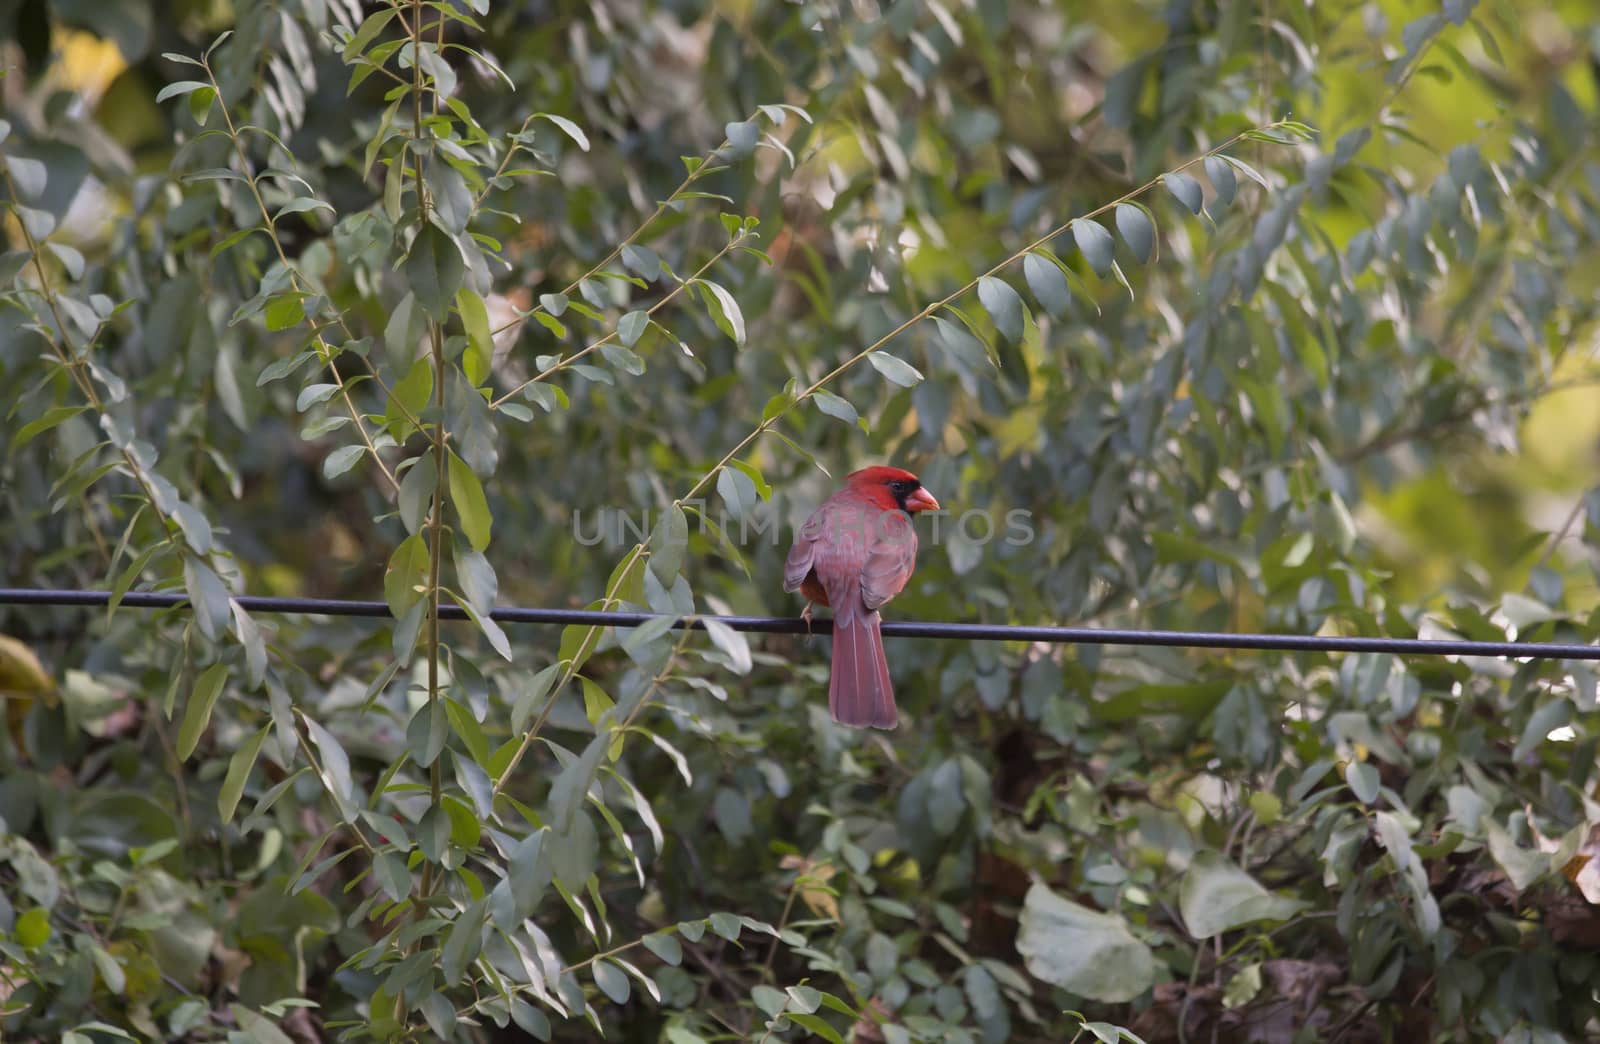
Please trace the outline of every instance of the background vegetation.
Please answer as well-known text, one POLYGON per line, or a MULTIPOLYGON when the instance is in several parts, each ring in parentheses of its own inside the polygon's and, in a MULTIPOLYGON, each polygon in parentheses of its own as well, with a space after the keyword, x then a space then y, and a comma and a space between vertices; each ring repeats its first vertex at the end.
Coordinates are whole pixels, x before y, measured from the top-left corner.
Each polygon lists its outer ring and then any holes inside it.
POLYGON ((779 569, 790 529, 855 465, 905 464, 954 511, 1030 512, 1030 542, 943 527, 893 618, 1585 641, 1594 629, 1596 374, 1599 30, 1586 3, 610 0, 591 4, 473 0, 10 0, 3 18, 0 577, 7 585, 186 591, 194 611, 1 609, 0 1024, 10 1039, 389 1039, 1019 1041, 1569 1040, 1592 1032, 1597 1014, 1596 672, 1584 664, 890 641, 903 723, 892 735, 838 730, 825 713, 826 643, 732 633, 496 626, 492 604, 792 614, 779 569), (238 593, 377 598, 392 620, 249 615, 238 593))

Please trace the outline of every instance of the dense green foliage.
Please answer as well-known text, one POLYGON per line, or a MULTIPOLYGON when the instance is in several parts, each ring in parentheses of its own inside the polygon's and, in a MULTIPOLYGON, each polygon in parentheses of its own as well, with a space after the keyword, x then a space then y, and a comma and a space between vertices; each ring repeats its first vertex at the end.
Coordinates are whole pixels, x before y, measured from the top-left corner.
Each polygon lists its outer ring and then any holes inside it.
POLYGON ((1596 672, 1584 664, 889 640, 903 720, 893 734, 844 731, 828 721, 826 641, 693 630, 500 627, 494 604, 787 615, 780 570, 790 531, 852 467, 886 461, 913 468, 951 513, 922 526, 920 568, 890 618, 1585 641, 1594 626, 1593 348, 1600 303, 1599 35, 1582 4, 780 0, 551 2, 26 0, 0 7, 7 24, 0 273, 0 581, 13 586, 186 591, 193 610, 0 608, 0 1025, 8 1039, 514 1039, 917 1041, 1577 1040, 1600 1019, 1596 672), (386 599, 390 620, 250 615, 230 598, 243 593, 386 599))

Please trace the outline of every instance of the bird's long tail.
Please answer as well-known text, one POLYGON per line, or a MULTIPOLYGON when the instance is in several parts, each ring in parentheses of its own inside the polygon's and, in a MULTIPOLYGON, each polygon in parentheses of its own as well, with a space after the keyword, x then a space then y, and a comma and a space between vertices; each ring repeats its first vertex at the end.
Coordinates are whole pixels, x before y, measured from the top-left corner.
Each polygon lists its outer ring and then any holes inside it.
POLYGON ((880 616, 877 611, 853 613, 843 620, 835 616, 833 636, 832 663, 829 697, 831 715, 835 721, 848 726, 893 729, 897 723, 897 711, 880 630, 880 616))

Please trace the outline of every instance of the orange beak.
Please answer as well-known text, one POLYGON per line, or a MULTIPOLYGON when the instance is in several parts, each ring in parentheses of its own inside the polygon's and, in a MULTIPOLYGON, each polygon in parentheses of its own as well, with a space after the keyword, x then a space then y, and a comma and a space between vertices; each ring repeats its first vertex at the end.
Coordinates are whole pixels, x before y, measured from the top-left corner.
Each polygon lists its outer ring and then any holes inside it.
POLYGON ((908 496, 905 503, 908 511, 912 513, 927 510, 939 511, 940 505, 934 496, 924 488, 919 488, 908 496))

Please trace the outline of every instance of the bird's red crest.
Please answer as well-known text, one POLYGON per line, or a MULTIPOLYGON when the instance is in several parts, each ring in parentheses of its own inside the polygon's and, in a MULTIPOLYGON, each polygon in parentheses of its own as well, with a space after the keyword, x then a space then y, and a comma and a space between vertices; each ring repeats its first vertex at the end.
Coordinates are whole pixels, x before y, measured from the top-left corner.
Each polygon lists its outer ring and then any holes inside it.
POLYGON ((879 465, 861 469, 848 475, 847 482, 854 486, 885 484, 895 480, 914 482, 918 481, 915 475, 905 470, 896 467, 879 465))

